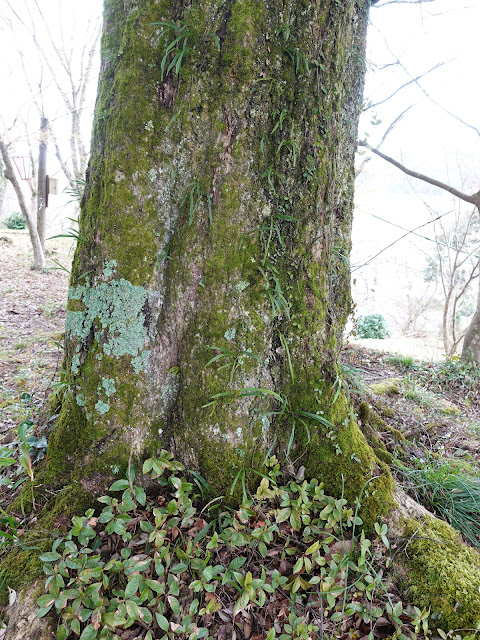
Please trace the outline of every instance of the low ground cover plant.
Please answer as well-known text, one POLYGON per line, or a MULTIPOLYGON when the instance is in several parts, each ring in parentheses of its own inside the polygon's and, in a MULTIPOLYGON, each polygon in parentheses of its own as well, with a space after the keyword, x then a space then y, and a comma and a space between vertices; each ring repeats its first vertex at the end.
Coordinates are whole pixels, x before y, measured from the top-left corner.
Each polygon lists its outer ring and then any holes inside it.
POLYGON ((5 218, 1 221, 4 227, 8 229, 15 230, 22 230, 26 228, 26 224, 24 218, 20 212, 15 212, 10 214, 7 218, 5 218))
POLYGON ((344 638, 376 637, 381 628, 381 636, 404 640, 428 631, 428 612, 402 605, 392 584, 383 577, 389 544, 386 525, 376 524, 370 540, 360 528, 359 504, 350 509, 344 499, 327 496, 318 480, 292 480, 280 486, 281 473, 276 458, 270 458, 258 490, 236 510, 223 507, 218 499, 201 508, 195 498, 196 484, 188 480, 184 467, 163 450, 159 458, 146 460, 142 471, 153 479, 147 490, 136 482, 132 467, 126 479, 116 481, 100 502, 105 507, 97 517, 92 509, 82 517, 74 517, 71 532, 56 539, 51 551, 39 556, 44 563, 47 593, 38 599, 40 617, 55 612, 58 617, 57 638, 121 640, 130 629, 128 637, 146 640, 182 638, 251 638, 269 640, 319 639, 326 636, 344 638))

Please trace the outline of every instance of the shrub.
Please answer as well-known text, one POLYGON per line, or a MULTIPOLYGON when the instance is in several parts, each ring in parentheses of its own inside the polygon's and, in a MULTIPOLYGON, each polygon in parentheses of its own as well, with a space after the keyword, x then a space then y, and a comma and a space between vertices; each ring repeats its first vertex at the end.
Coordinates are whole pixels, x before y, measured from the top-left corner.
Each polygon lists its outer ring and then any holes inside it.
POLYGON ((360 316, 357 321, 357 336, 362 339, 373 338, 380 339, 384 339, 390 336, 390 333, 386 324, 385 318, 380 314, 371 314, 364 316, 360 316))
POLYGON ((8 229, 21 230, 25 229, 26 225, 25 221, 21 213, 15 212, 3 220, 4 225, 8 229))

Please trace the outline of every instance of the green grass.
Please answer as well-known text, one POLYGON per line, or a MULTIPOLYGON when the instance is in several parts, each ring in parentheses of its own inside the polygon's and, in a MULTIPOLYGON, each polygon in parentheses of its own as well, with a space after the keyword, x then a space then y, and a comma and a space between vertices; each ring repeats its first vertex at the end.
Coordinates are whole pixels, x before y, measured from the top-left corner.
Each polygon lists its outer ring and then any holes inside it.
POLYGON ((418 369, 418 364, 413 357, 409 356, 403 356, 399 354, 395 354, 387 357, 387 363, 404 368, 409 370, 418 369))
POLYGON ((480 471, 474 463, 464 459, 447 459, 441 458, 435 459, 428 457, 424 460, 417 460, 417 468, 409 468, 397 460, 395 466, 406 481, 406 488, 415 498, 419 502, 450 524, 475 546, 480 547, 480 471))

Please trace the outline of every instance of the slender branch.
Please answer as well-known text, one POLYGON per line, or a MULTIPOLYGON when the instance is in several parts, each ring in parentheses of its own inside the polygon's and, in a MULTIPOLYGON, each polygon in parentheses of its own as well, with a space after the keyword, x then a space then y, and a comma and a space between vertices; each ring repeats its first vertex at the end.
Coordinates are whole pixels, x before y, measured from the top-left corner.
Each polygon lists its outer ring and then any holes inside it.
MULTIPOLYGON (((394 91, 387 97, 375 103, 369 104, 363 109, 363 112, 367 111, 376 107, 383 104, 392 98, 403 89, 414 83, 415 83, 419 86, 418 80, 441 67, 445 65, 445 62, 441 62, 436 65, 427 71, 414 78, 411 77, 411 79, 399 87, 394 91)), ((397 60, 396 64, 400 64, 397 60)))
POLYGON ((395 120, 391 123, 382 137, 377 147, 378 148, 380 148, 384 143, 389 134, 390 134, 395 127, 403 118, 406 114, 414 105, 410 105, 410 106, 400 113, 395 120))
POLYGON ((54 133, 52 128, 50 126, 50 134, 54 143, 55 147, 55 154, 65 176, 70 184, 73 185, 73 180, 74 178, 72 174, 61 153, 58 143, 58 141, 54 133))
POLYGON ((419 81, 420 77, 414 77, 407 69, 396 55, 392 51, 385 37, 383 37, 385 45, 390 54, 395 58, 395 64, 401 67, 406 74, 411 80, 411 82, 415 83, 418 87, 429 100, 439 108, 459 122, 468 128, 474 131, 480 136, 480 129, 467 122, 447 109, 441 104, 431 97, 429 93, 422 86, 419 81))
MULTIPOLYGON (((384 143, 389 134, 390 134, 398 123, 402 120, 405 115, 414 105, 411 105, 402 112, 394 120, 389 126, 382 137, 379 143, 377 148, 380 148, 384 143)), ((363 171, 365 167, 371 159, 371 156, 366 156, 362 162, 355 172, 356 179, 363 171)))
POLYGON ((414 82, 426 97, 436 106, 456 120, 468 128, 474 131, 478 135, 480 136, 480 129, 469 123, 464 120, 449 110, 440 103, 433 98, 424 88, 420 83, 419 80, 422 77, 413 78, 407 70, 399 60, 400 65, 407 74, 412 78, 411 82, 414 82))
POLYGON ((377 8, 381 8, 381 7, 393 4, 407 4, 411 5, 416 4, 423 4, 429 2, 433 2, 436 0, 389 0, 381 4, 377 4, 371 5, 377 8))
POLYGON ((357 270, 365 266, 384 252, 390 248, 398 242, 406 237, 411 234, 418 235, 415 232, 420 229, 439 220, 443 217, 451 213, 451 210, 440 215, 436 218, 432 220, 426 222, 411 230, 409 230, 404 234, 395 240, 376 254, 368 259, 366 262, 352 269, 352 273, 357 270))
POLYGON ((365 141, 359 141, 358 145, 366 148, 373 153, 396 167, 404 173, 412 177, 428 183, 450 193, 455 196, 464 201, 474 205, 480 209, 480 191, 474 194, 469 195, 443 182, 421 173, 410 169, 404 165, 389 156, 374 148, 365 141))

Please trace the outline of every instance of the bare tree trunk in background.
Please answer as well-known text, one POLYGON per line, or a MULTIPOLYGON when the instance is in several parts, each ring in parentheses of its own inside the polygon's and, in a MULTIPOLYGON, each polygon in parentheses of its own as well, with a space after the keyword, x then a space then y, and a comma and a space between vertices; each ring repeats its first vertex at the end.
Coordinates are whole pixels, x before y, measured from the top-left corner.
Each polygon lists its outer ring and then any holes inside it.
POLYGON ((7 181, 5 175, 5 167, 2 160, 1 160, 0 165, 0 216, 2 213, 2 209, 6 191, 7 181))
POLYGON ((38 270, 43 270, 46 266, 46 262, 43 248, 37 231, 36 222, 31 213, 26 201, 25 197, 15 173, 13 165, 5 141, 0 136, 0 151, 5 167, 5 176, 11 183, 15 191, 21 211, 26 223, 32 245, 34 257, 34 268, 38 270))

